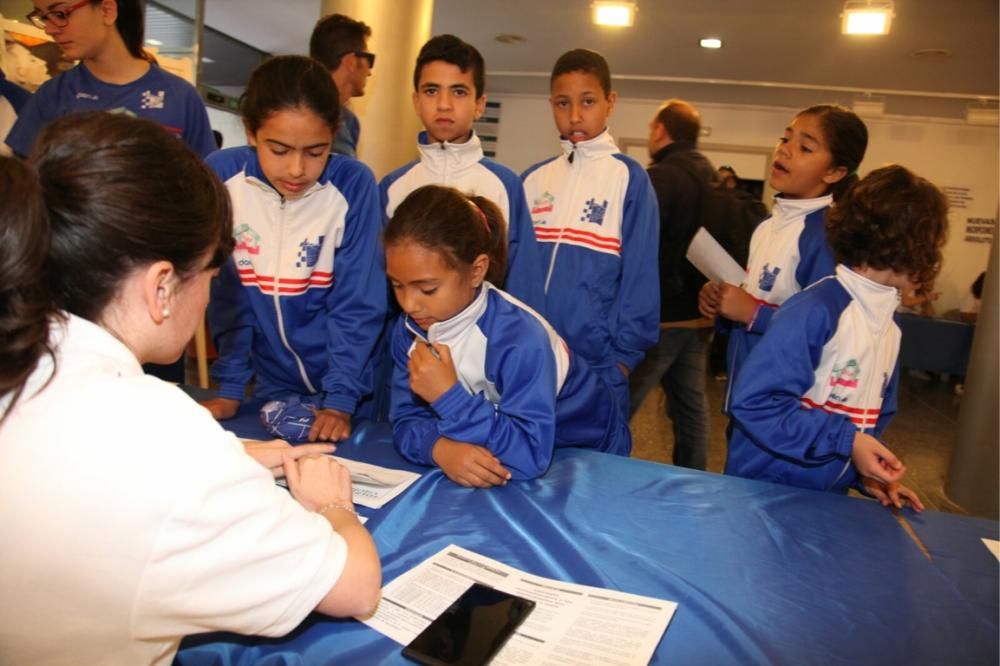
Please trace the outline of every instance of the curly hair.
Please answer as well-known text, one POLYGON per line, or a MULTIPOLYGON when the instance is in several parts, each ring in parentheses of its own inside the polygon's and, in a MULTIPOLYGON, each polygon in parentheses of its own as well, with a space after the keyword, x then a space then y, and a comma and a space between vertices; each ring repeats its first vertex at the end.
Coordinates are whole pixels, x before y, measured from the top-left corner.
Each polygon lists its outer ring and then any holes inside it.
POLYGON ((942 246, 947 238, 947 202, 944 196, 934 185, 899 165, 889 165, 873 171, 855 185, 840 202, 830 209, 826 222, 827 238, 836 261, 854 267, 865 265, 878 270, 888 269, 906 275, 916 284, 924 284, 934 279, 940 267, 942 246))

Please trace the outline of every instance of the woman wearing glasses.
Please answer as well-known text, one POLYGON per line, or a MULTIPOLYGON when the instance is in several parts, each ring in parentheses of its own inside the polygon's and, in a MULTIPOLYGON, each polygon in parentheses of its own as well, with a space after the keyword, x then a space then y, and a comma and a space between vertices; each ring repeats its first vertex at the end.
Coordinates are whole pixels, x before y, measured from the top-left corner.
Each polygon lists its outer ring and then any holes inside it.
POLYGON ((33 0, 35 9, 26 17, 32 24, 44 30, 59 46, 65 59, 80 61, 75 67, 42 85, 22 110, 6 141, 14 152, 27 157, 37 135, 44 126, 54 119, 76 111, 104 110, 128 113, 154 120, 181 138, 202 157, 216 149, 206 111, 197 91, 184 80, 161 69, 143 49, 144 23, 140 0, 33 0))

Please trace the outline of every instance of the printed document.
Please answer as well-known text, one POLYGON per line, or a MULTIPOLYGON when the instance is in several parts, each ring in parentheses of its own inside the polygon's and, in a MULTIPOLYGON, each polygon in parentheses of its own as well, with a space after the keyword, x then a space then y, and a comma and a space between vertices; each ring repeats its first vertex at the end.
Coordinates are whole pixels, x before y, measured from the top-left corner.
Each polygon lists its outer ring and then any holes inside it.
POLYGON ((983 543, 990 551, 994 556, 1000 559, 1000 541, 990 539, 982 538, 983 543))
POLYGON ((564 582, 532 575, 454 545, 450 545, 385 586, 376 613, 363 622, 402 645, 407 644, 475 582, 536 601, 536 607, 491 663, 503 666, 524 665, 577 665, 628 666, 648 663, 677 608, 677 603, 622 592, 564 582))
POLYGON ((696 233, 688 247, 686 257, 701 273, 714 282, 725 282, 739 287, 744 279, 746 272, 726 251, 705 228, 701 226, 696 233))
POLYGON ((383 467, 339 457, 333 456, 335 460, 348 469, 351 473, 353 496, 354 503, 377 510, 399 495, 420 477, 418 473, 383 467))

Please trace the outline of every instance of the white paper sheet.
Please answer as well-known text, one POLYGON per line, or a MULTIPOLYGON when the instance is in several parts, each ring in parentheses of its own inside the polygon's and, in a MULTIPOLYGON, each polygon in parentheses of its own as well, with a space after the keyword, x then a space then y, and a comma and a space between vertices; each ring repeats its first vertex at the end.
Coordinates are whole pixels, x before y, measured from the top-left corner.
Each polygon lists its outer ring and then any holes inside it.
MULTIPOLYGON (((351 472, 352 482, 352 502, 373 509, 379 509, 403 492, 420 477, 420 474, 391 468, 387 468, 335 456, 331 456, 351 472)), ((286 480, 282 478, 275 481, 277 485, 288 488, 286 480)), ((368 519, 362 519, 363 524, 368 519)))
POLYGON ((364 623, 402 645, 408 644, 475 581, 535 601, 536 607, 491 663, 502 666, 525 665, 588 664, 611 666, 648 663, 677 607, 675 602, 564 582, 531 575, 452 544, 386 585, 376 613, 364 623))
POLYGON ((421 476, 417 473, 383 467, 339 457, 333 456, 336 460, 351 472, 353 496, 354 503, 373 509, 379 509, 404 491, 421 476))
POLYGON ((725 282, 739 287, 744 279, 746 272, 726 251, 704 227, 698 229, 687 250, 686 258, 701 272, 713 282, 725 282))
POLYGON ((1000 541, 990 539, 982 538, 982 541, 984 544, 997 559, 1000 560, 1000 541))

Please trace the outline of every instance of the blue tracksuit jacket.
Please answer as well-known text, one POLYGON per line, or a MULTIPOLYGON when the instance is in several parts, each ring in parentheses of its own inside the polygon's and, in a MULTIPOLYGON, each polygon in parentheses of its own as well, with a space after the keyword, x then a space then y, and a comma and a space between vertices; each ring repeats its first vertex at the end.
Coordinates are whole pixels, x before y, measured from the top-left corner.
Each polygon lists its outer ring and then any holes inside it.
POLYGON ((247 385, 256 376, 256 396, 268 400, 292 394, 321 396, 321 406, 353 414, 358 399, 371 391, 370 358, 384 319, 387 299, 383 254, 379 241, 381 222, 375 179, 366 165, 345 156, 332 155, 318 181, 300 198, 287 201, 267 182, 253 148, 241 147, 216 152, 207 160, 226 185, 233 203, 236 250, 214 283, 208 312, 211 332, 220 355, 212 370, 222 397, 242 399, 247 385))
POLYGON ((877 284, 841 265, 836 267, 836 277, 827 277, 787 300, 775 314, 769 328, 747 358, 733 391, 731 408, 734 422, 725 473, 802 487, 844 492, 858 480, 850 457, 855 433, 859 430, 878 437, 896 411, 900 331, 893 318, 900 296, 895 288, 877 284))
POLYGON ((433 465, 432 448, 440 436, 482 446, 491 451, 517 480, 536 477, 548 470, 555 447, 587 447, 625 456, 631 451, 631 435, 616 406, 609 388, 578 355, 572 353, 545 320, 508 294, 485 282, 474 301, 451 319, 431 325, 426 333, 403 314, 394 327, 391 345, 394 365, 391 417, 395 444, 402 456, 415 463, 433 465), (429 341, 449 345, 459 382, 430 405, 411 391, 409 383, 408 360, 414 345, 429 341))

